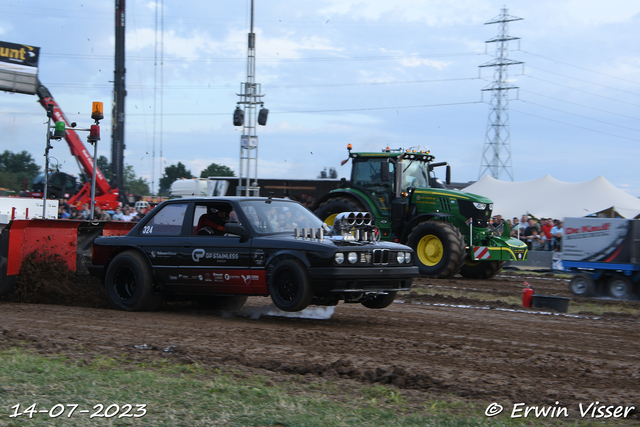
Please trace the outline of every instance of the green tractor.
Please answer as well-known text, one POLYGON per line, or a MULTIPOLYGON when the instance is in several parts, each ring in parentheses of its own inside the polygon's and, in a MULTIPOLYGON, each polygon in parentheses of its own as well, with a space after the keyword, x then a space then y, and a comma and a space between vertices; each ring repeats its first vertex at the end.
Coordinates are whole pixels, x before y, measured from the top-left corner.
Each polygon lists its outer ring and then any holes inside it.
POLYGON ((414 249, 421 275, 434 278, 449 278, 458 273, 467 278, 486 279, 494 276, 501 271, 507 261, 524 261, 527 256, 527 245, 517 239, 511 238, 508 223, 494 229, 490 223, 494 203, 488 198, 465 192, 436 187, 439 182, 435 176, 434 167, 446 166, 446 183, 450 183, 450 166, 445 162, 433 163, 435 157, 427 151, 392 150, 388 148, 380 152, 354 153, 348 145, 349 157, 352 161, 351 188, 335 189, 317 201, 315 213, 329 225, 333 225, 333 221, 337 214, 348 211, 371 213, 379 230, 381 239, 403 243, 414 249))

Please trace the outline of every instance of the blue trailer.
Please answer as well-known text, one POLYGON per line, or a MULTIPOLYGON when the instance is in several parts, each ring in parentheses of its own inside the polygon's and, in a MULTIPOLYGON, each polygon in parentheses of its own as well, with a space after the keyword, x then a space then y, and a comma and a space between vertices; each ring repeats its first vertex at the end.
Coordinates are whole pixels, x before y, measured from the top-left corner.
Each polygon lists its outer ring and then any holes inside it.
POLYGON ((640 221, 614 218, 566 218, 564 222, 564 229, 562 241, 562 263, 565 268, 575 273, 569 284, 569 289, 574 295, 592 297, 606 296, 621 300, 640 299, 640 221))

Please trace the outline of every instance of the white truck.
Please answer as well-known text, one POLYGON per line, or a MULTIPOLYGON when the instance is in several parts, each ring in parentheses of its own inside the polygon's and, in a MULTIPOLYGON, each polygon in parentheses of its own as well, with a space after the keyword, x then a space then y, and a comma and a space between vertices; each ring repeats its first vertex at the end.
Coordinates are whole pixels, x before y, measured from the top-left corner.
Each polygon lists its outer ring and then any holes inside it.
POLYGON ((182 178, 175 181, 171 184, 170 191, 170 197, 173 198, 196 197, 203 197, 222 196, 226 195, 227 190, 229 186, 229 180, 238 178, 232 178, 211 177, 207 178, 196 178, 188 179, 182 178))
POLYGON ((633 220, 614 218, 565 218, 562 242, 562 263, 565 268, 575 273, 569 284, 570 291, 576 296, 608 296, 615 299, 638 299, 640 295, 640 220, 633 220))

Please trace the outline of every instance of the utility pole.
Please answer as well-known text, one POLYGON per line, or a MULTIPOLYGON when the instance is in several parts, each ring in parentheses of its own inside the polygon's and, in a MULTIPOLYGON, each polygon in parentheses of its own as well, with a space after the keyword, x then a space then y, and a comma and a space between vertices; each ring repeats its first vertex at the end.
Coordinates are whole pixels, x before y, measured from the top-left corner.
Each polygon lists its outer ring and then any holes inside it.
POLYGON ((268 110, 262 108, 258 116, 256 113, 257 105, 263 105, 260 83, 255 83, 255 33, 253 32, 254 4, 252 0, 251 7, 250 31, 248 37, 247 81, 241 84, 241 93, 237 94, 240 98, 233 116, 234 126, 243 126, 240 144, 239 182, 236 191, 236 195, 253 196, 259 196, 260 189, 257 178, 258 158, 258 138, 256 130, 256 124, 266 125, 268 110))
POLYGON ((512 166, 508 108, 509 100, 508 94, 510 90, 519 88, 509 84, 507 67, 511 65, 523 64, 523 62, 508 59, 508 41, 519 40, 519 38, 508 36, 508 22, 524 19, 508 15, 508 11, 505 6, 499 16, 485 23, 485 25, 494 24, 499 24, 499 35, 484 43, 496 43, 496 53, 494 59, 480 66, 480 68, 487 67, 494 67, 494 81, 481 91, 491 93, 491 104, 482 161, 480 169, 479 178, 488 172, 494 179, 499 179, 502 174, 506 173, 511 181, 514 181, 513 166, 512 166))
POLYGON ((114 96, 112 126, 111 173, 111 185, 116 188, 122 189, 123 185, 124 167, 124 151, 125 147, 124 140, 125 104, 125 97, 126 93, 125 86, 125 0, 115 0, 116 17, 115 20, 115 61, 114 84, 114 96))

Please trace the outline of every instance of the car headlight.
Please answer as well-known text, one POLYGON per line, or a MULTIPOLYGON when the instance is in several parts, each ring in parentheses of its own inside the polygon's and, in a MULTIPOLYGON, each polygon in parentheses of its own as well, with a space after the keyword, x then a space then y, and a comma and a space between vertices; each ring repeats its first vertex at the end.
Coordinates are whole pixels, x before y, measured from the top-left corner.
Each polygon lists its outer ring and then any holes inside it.
POLYGON ((335 254, 334 259, 337 265, 338 264, 343 264, 344 260, 344 254, 339 252, 335 254))
POLYGON ((349 263, 354 264, 357 262, 358 258, 358 257, 357 253, 353 252, 350 252, 348 255, 348 259, 349 263))
POLYGON ((406 252, 405 255, 405 261, 407 264, 411 263, 412 257, 411 259, 411 254, 410 252, 406 252))
POLYGON ((401 264, 405 262, 405 253, 403 252, 398 252, 397 255, 397 262, 401 264))
POLYGON ((485 203, 473 202, 473 205, 479 210, 485 210, 487 206, 485 203))
POLYGON ((489 204, 489 210, 492 211, 493 211, 493 203, 489 204))

